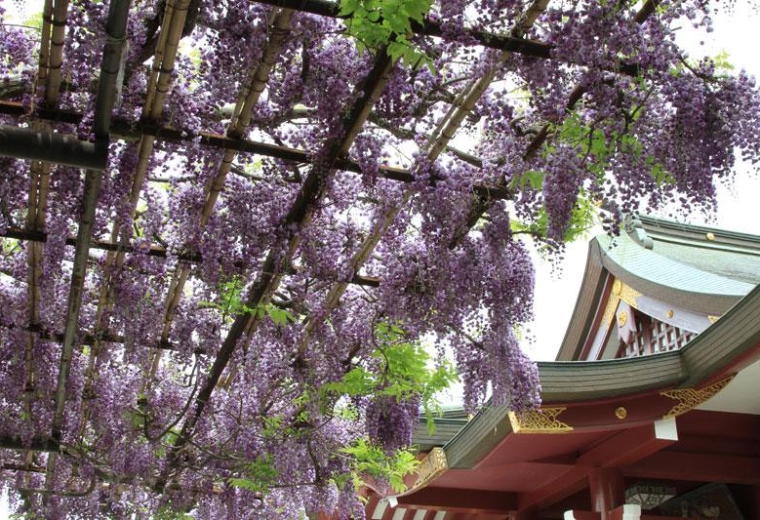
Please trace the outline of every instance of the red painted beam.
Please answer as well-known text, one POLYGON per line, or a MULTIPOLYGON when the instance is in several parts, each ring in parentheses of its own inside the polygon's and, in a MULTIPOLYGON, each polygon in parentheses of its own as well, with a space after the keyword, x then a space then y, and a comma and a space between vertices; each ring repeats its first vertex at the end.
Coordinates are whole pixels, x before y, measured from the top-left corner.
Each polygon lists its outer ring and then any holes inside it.
POLYGON ((584 489, 588 486, 588 468, 579 466, 575 466, 572 470, 553 480, 541 488, 532 492, 520 494, 518 498, 518 510, 523 510, 533 508, 542 509, 566 498, 584 489))
POLYGON ((459 512, 464 513, 506 515, 512 510, 517 509, 517 499, 515 494, 495 491, 480 491, 465 489, 434 487, 429 486, 409 495, 403 496, 398 498, 399 507, 406 507, 436 511, 459 512))
POLYGON ((519 510, 527 509, 533 507, 544 508, 568 497, 588 487, 588 472, 593 467, 616 468, 623 468, 628 465, 650 456, 677 441, 676 436, 665 427, 666 423, 658 423, 623 431, 609 438, 590 450, 578 457, 575 468, 566 473, 537 490, 520 495, 518 502, 519 510))
POLYGON ((623 505, 625 497, 625 489, 622 475, 619 469, 615 468, 606 468, 597 467, 589 469, 589 480, 592 511, 601 513, 601 520, 617 520, 612 515, 611 511, 617 507, 623 505))
POLYGON ((624 469, 624 475, 641 478, 679 480, 705 482, 717 481, 731 484, 760 485, 760 458, 700 454, 696 453, 674 452, 665 451, 651 456, 624 469))
POLYGON ((576 464, 591 467, 622 467, 645 458, 677 442, 677 435, 675 435, 675 424, 667 421, 659 421, 657 423, 624 431, 612 437, 579 457, 576 464), (672 432, 667 430, 672 426, 672 432))

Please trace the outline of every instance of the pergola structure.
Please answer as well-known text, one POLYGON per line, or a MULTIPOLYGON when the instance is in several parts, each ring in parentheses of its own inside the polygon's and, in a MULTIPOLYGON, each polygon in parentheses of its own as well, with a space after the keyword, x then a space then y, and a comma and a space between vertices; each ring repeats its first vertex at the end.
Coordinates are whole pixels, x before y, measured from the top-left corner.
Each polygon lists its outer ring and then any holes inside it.
MULTIPOLYGON (((579 110, 588 96, 590 110, 598 110, 606 95, 637 86, 641 66, 616 50, 607 61, 580 64, 557 54, 553 43, 531 39, 550 0, 535 0, 505 17, 512 24, 494 32, 460 27, 455 31, 432 17, 412 23, 411 32, 460 60, 435 80, 416 69, 402 69, 385 46, 362 55, 344 41, 340 6, 321 0, 270 0, 245 4, 257 6, 251 19, 209 29, 204 45, 225 33, 230 56, 214 55, 210 65, 203 49, 183 49, 181 39, 197 30, 199 11, 214 9, 197 0, 161 0, 141 25, 130 21, 137 7, 128 0, 101 2, 44 1, 35 73, 0 88, 0 151, 7 173, 2 195, 4 268, 0 349, 8 420, 0 427, 3 473, 12 474, 25 501, 101 496, 105 504, 140 486, 159 495, 183 488, 201 497, 233 493, 226 484, 262 437, 246 438, 246 429, 273 426, 243 424, 242 414, 231 419, 219 410, 237 401, 241 409, 260 402, 262 417, 279 403, 291 429, 319 436, 328 430, 303 417, 309 407, 278 387, 252 397, 248 389, 266 374, 245 367, 278 350, 257 350, 258 333, 289 340, 288 375, 268 374, 275 381, 312 377, 323 360, 338 376, 319 374, 318 383, 335 382, 366 358, 365 327, 354 343, 330 343, 349 336, 354 310, 426 293, 425 280, 404 280, 404 268, 432 271, 441 258, 479 269, 472 253, 502 225, 507 225, 491 260, 510 266, 461 283, 490 297, 491 312, 506 312, 492 324, 503 338, 530 314, 530 272, 522 245, 512 237, 506 211, 490 214, 503 200, 526 200, 523 210, 540 206, 530 182, 501 170, 514 160, 526 165, 542 158, 561 121, 535 117, 521 127, 523 115, 502 131, 514 133, 521 148, 506 158, 453 146, 458 133, 476 133, 488 115, 475 109, 487 96, 497 109, 502 90, 493 90, 513 61, 529 71, 552 59, 565 82, 593 71, 566 91, 558 119, 579 110), (430 240, 423 216, 437 212, 459 224, 439 236, 431 258, 393 258, 394 248, 411 240, 430 240), (212 93, 196 87, 229 63, 249 40, 256 41, 250 68, 212 93), (312 85, 328 76, 327 67, 345 67, 346 93, 329 83, 312 89, 328 93, 316 100, 287 99, 291 77, 312 85), (130 435, 122 460, 114 463, 115 432, 98 422, 118 407, 113 420, 130 435), (309 43, 318 34, 320 45, 347 56, 323 63, 309 43), (67 62, 72 56, 100 54, 100 72, 95 82, 86 62, 67 62), (394 145, 412 146, 413 160, 391 163, 387 158, 394 145), (218 301, 221 282, 233 284, 240 301, 218 301), (297 317, 294 336, 268 315, 297 317), (213 432, 233 430, 222 451, 213 432), (435 166, 446 163, 469 175, 447 174, 435 166), (203 470, 217 464, 223 475, 217 482, 203 470), (423 131, 405 125, 409 118, 429 122, 423 131), (403 105, 411 98, 423 100, 410 115, 403 105), (138 469, 130 468, 148 451, 152 461, 138 469), (232 226, 243 216, 252 220, 238 229, 232 226), (376 133, 389 143, 373 148, 376 133), (106 399, 105 380, 117 387, 106 399), (510 289, 493 298, 499 283, 510 289), (472 55, 485 56, 476 67, 472 55)), ((299 457, 314 462, 297 485, 324 485, 322 470, 335 446, 316 448, 304 440, 299 457)), ((619 99, 614 112, 629 129, 640 119, 652 92, 643 91, 627 109, 619 99)), ((634 11, 627 7, 619 13, 632 28, 644 26, 660 2, 647 0, 634 11)), ((455 323, 435 323, 436 330, 455 329, 480 312, 474 303, 455 323)), ((510 351, 514 379, 530 377, 516 368, 522 358, 510 351)), ((662 180, 654 177, 634 184, 644 190, 662 180)), ((599 154, 595 122, 587 135, 599 154)), ((517 231, 545 239, 545 229, 517 231)), ((392 316, 393 305, 386 303, 380 313, 392 316)), ((520 405, 517 383, 510 397, 520 405)), ((486 348, 468 336, 473 350, 486 348)), ((436 310, 421 315, 434 323, 436 310)), ((451 293, 470 294, 451 284, 451 293)), ((232 3, 215 14, 232 12, 232 3)))
POLYGON ((606 234, 591 240, 582 288, 557 361, 539 363, 543 398, 542 409, 517 415, 502 407, 487 408, 470 420, 458 419, 462 429, 453 435, 448 424, 457 418, 444 419, 442 432, 434 438, 419 430, 416 437, 429 460, 412 491, 390 502, 375 496, 367 510, 367 519, 539 519, 590 520, 751 519, 760 515, 760 452, 757 445, 760 414, 756 385, 760 357, 759 290, 760 240, 755 236, 643 217, 629 222, 628 231, 613 244, 606 234))

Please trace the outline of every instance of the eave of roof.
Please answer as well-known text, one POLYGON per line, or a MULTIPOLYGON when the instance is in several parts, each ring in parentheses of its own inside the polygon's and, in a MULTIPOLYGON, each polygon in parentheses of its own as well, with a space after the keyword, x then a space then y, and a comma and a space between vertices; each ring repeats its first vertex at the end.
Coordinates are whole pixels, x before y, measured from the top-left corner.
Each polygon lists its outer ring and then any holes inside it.
POLYGON ((589 334, 598 306, 603 294, 608 274, 602 263, 602 258, 599 244, 596 240, 592 240, 589 245, 584 276, 574 309, 573 314, 558 354, 557 359, 561 361, 570 361, 578 358, 583 347, 584 341, 589 334))
POLYGON ((760 236, 711 227, 680 223, 673 221, 648 216, 640 215, 638 219, 649 236, 668 237, 675 239, 687 240, 704 249, 721 249, 727 245, 751 253, 760 254, 760 236), (712 239, 706 239, 707 235, 712 235, 712 239))
MULTIPOLYGON (((715 324, 679 351, 636 358, 583 362, 557 362, 539 363, 544 404, 592 402, 616 396, 634 395, 646 390, 674 388, 690 388, 699 386, 740 370, 760 358, 760 287, 756 287, 715 324)), ((471 468, 496 447, 512 430, 507 407, 486 407, 455 436, 444 447, 450 468, 471 468)))

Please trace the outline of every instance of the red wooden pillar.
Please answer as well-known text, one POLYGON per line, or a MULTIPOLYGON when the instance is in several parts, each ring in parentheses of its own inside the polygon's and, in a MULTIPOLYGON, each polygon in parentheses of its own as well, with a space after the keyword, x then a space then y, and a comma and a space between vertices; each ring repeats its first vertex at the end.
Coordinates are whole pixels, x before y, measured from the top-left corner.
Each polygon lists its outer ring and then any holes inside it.
POLYGON ((536 510, 530 509, 529 510, 517 511, 512 511, 509 516, 507 520, 538 520, 538 515, 536 510))
POLYGON ((618 507, 624 504, 624 484, 621 472, 615 468, 592 468, 589 472, 589 479, 592 511, 600 513, 601 520, 612 520, 611 512, 618 507))

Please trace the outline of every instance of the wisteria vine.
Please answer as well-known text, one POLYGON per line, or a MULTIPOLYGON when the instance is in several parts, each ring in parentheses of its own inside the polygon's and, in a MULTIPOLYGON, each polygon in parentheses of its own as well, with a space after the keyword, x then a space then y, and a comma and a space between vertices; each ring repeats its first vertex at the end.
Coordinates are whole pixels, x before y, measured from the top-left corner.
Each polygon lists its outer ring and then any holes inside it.
MULTIPOLYGON (((129 43, 121 72, 108 160, 96 208, 93 238, 89 258, 59 440, 50 437, 69 291, 85 174, 74 168, 51 165, 48 188, 30 192, 30 161, 0 158, 0 290, 0 488, 11 488, 15 510, 47 518, 100 517, 302 518, 320 512, 337 517, 364 517, 359 496, 370 485, 382 494, 398 492, 416 463, 407 449, 422 412, 431 413, 435 393, 461 378, 465 407, 475 410, 489 400, 521 410, 540 405, 536 367, 520 349, 521 327, 531 320, 534 274, 528 243, 537 242, 555 254, 602 210, 612 231, 619 211, 655 207, 673 201, 690 210, 714 204, 716 181, 731 178, 737 153, 754 164, 760 160, 760 98, 754 79, 742 72, 730 76, 709 58, 690 56, 675 44, 675 26, 711 31, 711 3, 705 0, 649 2, 454 0, 404 2, 343 0, 330 16, 289 9, 247 0, 132 0, 127 27, 129 43), (169 14, 184 6, 177 58, 157 118, 145 116, 154 65, 167 51, 169 14), (482 33, 545 44, 550 56, 484 47, 482 33), (226 153, 209 138, 263 142, 270 154, 226 153), (368 82, 387 52, 399 61, 368 82), (30 201, 40 204, 44 197, 43 220, 31 219, 30 201), (165 130, 145 146, 144 125, 165 130), (23 232, 45 233, 45 243, 23 240, 23 232), (255 104, 247 115, 244 102, 255 90, 255 104), (368 111, 354 110, 369 95, 368 111)), ((0 6, 0 123, 24 127, 37 124, 90 140, 109 3, 93 0, 54 1, 67 12, 59 97, 45 97, 38 60, 46 29, 9 24, 0 6)))

